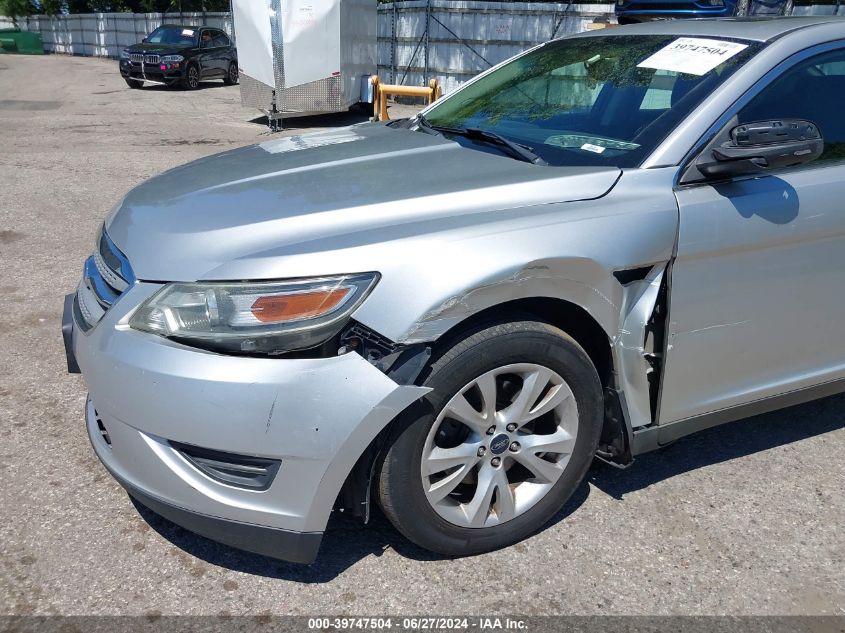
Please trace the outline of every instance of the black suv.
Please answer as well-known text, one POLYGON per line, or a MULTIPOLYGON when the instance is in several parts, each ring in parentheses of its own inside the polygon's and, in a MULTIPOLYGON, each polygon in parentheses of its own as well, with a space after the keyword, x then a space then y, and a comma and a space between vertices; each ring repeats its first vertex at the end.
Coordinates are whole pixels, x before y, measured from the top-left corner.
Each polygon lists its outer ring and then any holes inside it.
POLYGON ((188 89, 196 89, 202 79, 222 79, 228 85, 238 83, 237 52, 229 37, 219 28, 173 25, 163 25, 157 28, 140 43, 124 49, 121 54, 120 65, 121 74, 130 88, 141 88, 145 81, 169 85, 179 84, 188 89))

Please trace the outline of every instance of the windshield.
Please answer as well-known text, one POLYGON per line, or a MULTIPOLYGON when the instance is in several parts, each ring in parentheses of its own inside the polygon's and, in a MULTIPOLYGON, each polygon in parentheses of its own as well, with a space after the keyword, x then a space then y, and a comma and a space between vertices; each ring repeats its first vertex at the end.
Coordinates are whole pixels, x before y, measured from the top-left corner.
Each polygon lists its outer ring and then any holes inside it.
MULTIPOLYGON (((530 148, 548 164, 574 166, 607 165, 622 167, 636 167, 665 137, 685 117, 758 50, 760 45, 732 40, 706 40, 665 35, 644 36, 610 35, 599 37, 572 38, 555 41, 510 62, 438 103, 424 115, 429 124, 436 127, 459 129, 475 128, 486 130, 530 148)), ((454 134, 449 137, 466 146, 485 151, 496 151, 496 147, 473 138, 454 134)))
POLYGON ((155 43, 181 45, 195 45, 197 31, 195 29, 179 27, 159 27, 152 32, 147 38, 147 43, 155 43))

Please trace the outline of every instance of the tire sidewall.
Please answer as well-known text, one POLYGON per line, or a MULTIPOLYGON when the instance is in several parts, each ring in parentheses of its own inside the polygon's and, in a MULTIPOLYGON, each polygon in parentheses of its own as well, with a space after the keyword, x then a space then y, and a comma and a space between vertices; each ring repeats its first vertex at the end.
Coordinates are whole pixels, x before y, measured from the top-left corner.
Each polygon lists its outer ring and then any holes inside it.
POLYGON ((587 355, 573 340, 557 329, 540 324, 544 330, 518 331, 484 340, 468 349, 429 375, 423 384, 433 389, 426 398, 427 410, 405 426, 393 445, 387 459, 393 459, 390 470, 394 492, 407 496, 408 504, 419 517, 405 527, 413 540, 436 551, 473 553, 502 547, 523 538, 540 529, 558 512, 580 484, 593 458, 601 429, 602 395, 599 379, 587 355), (572 389, 578 407, 579 421, 575 447, 564 472, 551 490, 531 508, 515 518, 500 525, 487 528, 468 528, 454 525, 439 515, 429 503, 424 491, 420 467, 424 448, 430 430, 441 410, 460 389, 485 372, 513 363, 533 363, 543 365, 558 373, 572 389))
POLYGON ((185 72, 185 76, 183 85, 186 89, 191 90, 195 90, 199 87, 200 77, 199 70, 196 64, 191 64, 185 72), (192 72, 196 74, 196 84, 192 85, 191 82, 191 74, 192 72))

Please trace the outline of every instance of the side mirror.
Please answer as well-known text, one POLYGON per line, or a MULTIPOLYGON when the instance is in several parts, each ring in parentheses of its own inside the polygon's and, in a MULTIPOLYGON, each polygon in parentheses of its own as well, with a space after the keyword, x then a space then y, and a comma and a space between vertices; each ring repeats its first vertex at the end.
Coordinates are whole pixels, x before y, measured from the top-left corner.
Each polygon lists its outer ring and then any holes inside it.
POLYGON ((790 119, 781 119, 750 123, 737 126, 731 130, 729 140, 702 154, 695 163, 698 171, 708 179, 722 178, 763 172, 810 162, 823 154, 824 142, 816 125, 806 120, 790 119))

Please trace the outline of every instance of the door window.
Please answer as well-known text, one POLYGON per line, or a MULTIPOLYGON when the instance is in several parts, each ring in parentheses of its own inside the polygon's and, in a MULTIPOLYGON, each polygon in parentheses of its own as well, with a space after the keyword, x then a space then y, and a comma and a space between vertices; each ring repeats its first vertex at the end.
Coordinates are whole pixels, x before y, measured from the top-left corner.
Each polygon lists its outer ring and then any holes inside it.
POLYGON ((230 47, 230 42, 226 34, 218 31, 214 33, 213 40, 213 45, 216 47, 230 47))
POLYGON ((823 154, 813 163, 845 160, 845 84, 845 48, 818 55, 801 62, 787 71, 764 89, 738 113, 738 123, 743 124, 758 121, 785 118, 793 118, 809 120, 818 126, 825 143, 823 154))

